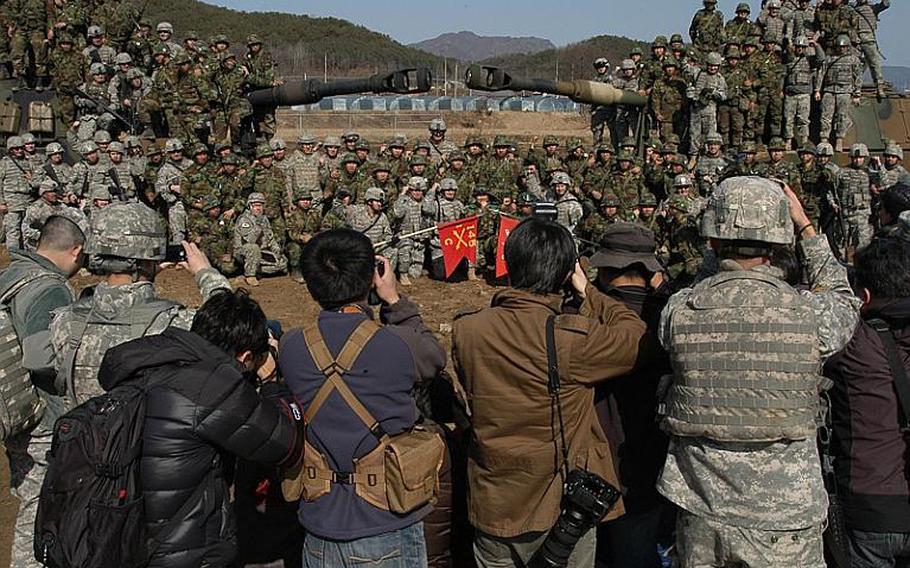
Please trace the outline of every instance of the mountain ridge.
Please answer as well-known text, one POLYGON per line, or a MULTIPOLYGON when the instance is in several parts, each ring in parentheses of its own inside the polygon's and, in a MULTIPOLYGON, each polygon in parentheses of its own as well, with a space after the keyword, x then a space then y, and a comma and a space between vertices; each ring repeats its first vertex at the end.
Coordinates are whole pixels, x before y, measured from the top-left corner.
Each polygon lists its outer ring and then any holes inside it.
POLYGON ((532 54, 556 48, 555 44, 550 40, 532 36, 515 37, 509 36, 482 36, 470 31, 448 32, 432 38, 407 45, 441 57, 467 62, 478 61, 498 56, 517 54, 532 54))

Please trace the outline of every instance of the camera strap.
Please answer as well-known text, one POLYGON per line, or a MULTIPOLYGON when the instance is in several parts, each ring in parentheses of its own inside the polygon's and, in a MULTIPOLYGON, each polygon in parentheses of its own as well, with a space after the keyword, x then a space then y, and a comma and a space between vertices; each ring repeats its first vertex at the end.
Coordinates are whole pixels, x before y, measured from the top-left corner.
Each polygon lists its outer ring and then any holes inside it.
POLYGON ((563 461, 562 467, 565 469, 565 474, 568 475, 569 467, 569 454, 565 436, 565 431, 560 398, 560 390, 561 384, 559 374, 558 361, 555 337, 555 316, 552 315, 547 318, 545 328, 546 344, 548 364, 547 368, 548 378, 548 391, 552 400, 555 404, 556 413, 558 418, 559 430, 563 461))
POLYGON ((883 319, 873 319, 868 322, 876 331, 883 345, 889 364, 899 404, 903 415, 902 428, 907 428, 910 421, 910 383, 891 328, 883 319))

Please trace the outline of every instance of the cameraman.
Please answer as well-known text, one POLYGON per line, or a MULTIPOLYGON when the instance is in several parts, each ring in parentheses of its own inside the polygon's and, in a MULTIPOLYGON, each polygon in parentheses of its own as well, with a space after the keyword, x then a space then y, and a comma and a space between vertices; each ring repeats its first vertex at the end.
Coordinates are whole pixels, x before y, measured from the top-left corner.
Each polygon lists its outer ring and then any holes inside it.
MULTIPOLYGON (((541 545, 560 514, 564 467, 583 468, 618 486, 609 443, 596 417, 593 388, 598 382, 623 375, 632 369, 645 326, 632 311, 594 289, 577 263, 572 235, 558 224, 533 217, 516 226, 506 242, 505 255, 512 287, 495 294, 490 307, 458 316, 453 325, 453 359, 459 378, 466 390, 472 415, 473 434, 468 465, 470 519, 477 531, 473 548, 479 568, 524 566, 541 545), (562 386, 560 400, 570 463, 563 464, 558 413, 548 390, 548 360, 545 328, 548 317, 555 316, 555 342, 562 386), (577 315, 563 315, 563 293, 567 287, 582 301, 577 315)), ((569 560, 569 567, 594 567, 595 531, 589 531, 579 541, 569 560)), ((624 512, 620 504, 609 517, 614 519, 624 512)))

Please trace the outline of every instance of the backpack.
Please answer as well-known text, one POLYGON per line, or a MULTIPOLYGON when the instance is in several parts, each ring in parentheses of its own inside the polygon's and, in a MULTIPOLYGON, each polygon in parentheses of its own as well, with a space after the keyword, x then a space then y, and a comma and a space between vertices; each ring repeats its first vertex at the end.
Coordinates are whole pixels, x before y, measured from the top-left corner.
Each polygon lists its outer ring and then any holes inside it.
POLYGON ((16 295, 28 285, 43 278, 54 278, 62 280, 61 276, 45 271, 36 271, 26 275, 12 285, 0 298, 0 441, 27 431, 38 423, 43 415, 44 405, 38 396, 29 372, 22 367, 22 350, 19 336, 13 324, 9 304, 16 295))

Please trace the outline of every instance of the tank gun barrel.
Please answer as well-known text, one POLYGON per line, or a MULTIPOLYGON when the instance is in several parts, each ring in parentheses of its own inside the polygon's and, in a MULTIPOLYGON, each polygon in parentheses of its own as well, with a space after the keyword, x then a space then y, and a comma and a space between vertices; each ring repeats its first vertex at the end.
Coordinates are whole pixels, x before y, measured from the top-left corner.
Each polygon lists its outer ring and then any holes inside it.
POLYGON ((588 80, 558 81, 536 78, 517 77, 500 68, 489 66, 472 65, 466 72, 465 83, 471 89, 489 92, 508 90, 515 91, 533 91, 566 96, 576 102, 589 104, 608 105, 622 104, 641 107, 647 103, 647 98, 634 92, 621 90, 606 84, 588 80))
POLYGON ((377 93, 393 93, 405 95, 429 92, 433 78, 428 68, 409 68, 383 74, 376 74, 365 78, 324 81, 313 79, 291 83, 271 88, 258 90, 248 93, 247 98, 254 107, 279 106, 289 106, 303 104, 313 104, 327 97, 368 92, 377 93))

